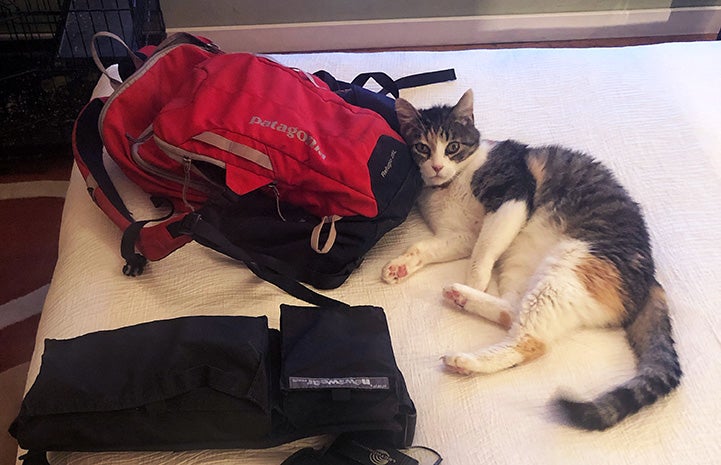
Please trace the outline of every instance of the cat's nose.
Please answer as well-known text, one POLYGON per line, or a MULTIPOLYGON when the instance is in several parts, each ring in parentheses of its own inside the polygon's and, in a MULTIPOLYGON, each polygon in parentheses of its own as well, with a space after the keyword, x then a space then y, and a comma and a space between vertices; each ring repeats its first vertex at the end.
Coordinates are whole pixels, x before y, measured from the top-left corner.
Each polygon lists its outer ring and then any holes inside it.
POLYGON ((437 173, 439 173, 443 168, 443 166, 441 165, 432 165, 432 169, 437 173))

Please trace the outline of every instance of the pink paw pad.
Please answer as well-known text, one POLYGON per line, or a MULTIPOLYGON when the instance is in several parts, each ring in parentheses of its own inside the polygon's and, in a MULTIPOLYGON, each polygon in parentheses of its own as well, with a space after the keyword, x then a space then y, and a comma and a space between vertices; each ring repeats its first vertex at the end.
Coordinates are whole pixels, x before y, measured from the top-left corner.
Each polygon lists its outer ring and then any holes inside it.
POLYGON ((384 272, 385 276, 391 279, 394 283, 402 279, 408 275, 407 269, 405 265, 389 265, 384 272))
POLYGON ((408 275, 407 269, 405 265, 399 265, 401 266, 394 265, 390 265, 388 268, 389 275, 396 278, 402 278, 408 275))
POLYGON ((443 292, 443 296, 447 299, 452 301, 458 306, 462 308, 466 305, 468 299, 458 291, 450 288, 446 288, 443 292))

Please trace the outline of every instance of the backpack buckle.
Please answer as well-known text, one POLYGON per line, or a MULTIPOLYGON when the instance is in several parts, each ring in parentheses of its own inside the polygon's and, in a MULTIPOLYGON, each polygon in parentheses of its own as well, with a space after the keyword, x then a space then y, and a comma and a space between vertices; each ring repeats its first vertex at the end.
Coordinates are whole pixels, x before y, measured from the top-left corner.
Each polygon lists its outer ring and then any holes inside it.
POLYGON ((184 217, 180 223, 179 232, 180 234, 189 235, 193 234, 198 223, 202 218, 200 214, 195 212, 190 212, 184 217))

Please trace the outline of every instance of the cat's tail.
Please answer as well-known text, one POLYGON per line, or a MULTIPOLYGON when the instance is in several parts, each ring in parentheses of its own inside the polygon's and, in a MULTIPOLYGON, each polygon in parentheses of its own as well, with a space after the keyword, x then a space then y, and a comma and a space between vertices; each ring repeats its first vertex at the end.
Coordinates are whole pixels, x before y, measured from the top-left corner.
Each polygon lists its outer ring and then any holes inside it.
POLYGON ((626 328, 628 340, 638 359, 637 375, 629 381, 589 402, 580 402, 562 398, 558 400, 559 406, 571 422, 578 427, 590 430, 604 430, 616 424, 628 416, 653 403, 658 399, 666 395, 679 385, 682 373, 673 340, 668 308, 665 293, 661 285, 656 282, 652 287, 647 301, 637 316, 626 328))

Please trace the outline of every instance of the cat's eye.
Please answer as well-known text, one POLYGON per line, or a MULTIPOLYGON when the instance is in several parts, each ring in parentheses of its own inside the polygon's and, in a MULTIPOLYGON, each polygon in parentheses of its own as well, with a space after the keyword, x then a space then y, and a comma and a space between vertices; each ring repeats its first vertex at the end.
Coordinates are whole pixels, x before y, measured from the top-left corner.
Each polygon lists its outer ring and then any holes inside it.
POLYGON ((459 143, 454 141, 450 143, 446 146, 445 153, 450 156, 455 155, 460 149, 460 145, 459 143))
POLYGON ((429 155, 430 153, 430 149, 426 144, 420 143, 416 143, 413 147, 416 152, 423 155, 429 155))

